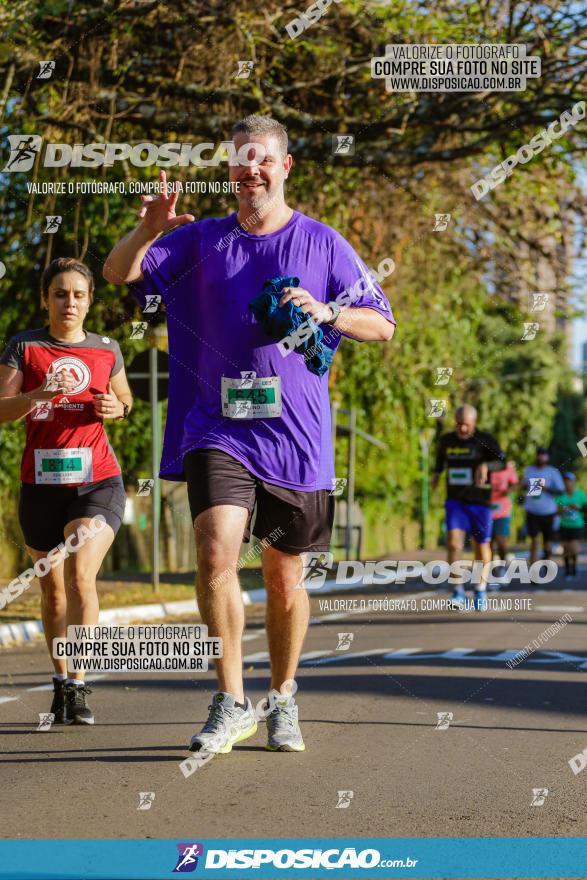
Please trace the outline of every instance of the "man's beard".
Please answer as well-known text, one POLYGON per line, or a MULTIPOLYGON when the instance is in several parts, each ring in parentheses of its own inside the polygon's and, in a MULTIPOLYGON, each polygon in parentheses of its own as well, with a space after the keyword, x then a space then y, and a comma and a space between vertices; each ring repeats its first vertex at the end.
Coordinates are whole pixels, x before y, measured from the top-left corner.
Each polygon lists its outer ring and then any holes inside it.
POLYGON ((262 184, 260 189, 255 192, 248 193, 247 200, 249 207, 257 211, 267 204, 271 200, 269 189, 267 188, 267 184, 262 184))
POLYGON ((260 210, 270 201, 270 197, 269 193, 266 189, 262 189, 259 193, 252 193, 249 197, 249 206, 256 210, 260 210))

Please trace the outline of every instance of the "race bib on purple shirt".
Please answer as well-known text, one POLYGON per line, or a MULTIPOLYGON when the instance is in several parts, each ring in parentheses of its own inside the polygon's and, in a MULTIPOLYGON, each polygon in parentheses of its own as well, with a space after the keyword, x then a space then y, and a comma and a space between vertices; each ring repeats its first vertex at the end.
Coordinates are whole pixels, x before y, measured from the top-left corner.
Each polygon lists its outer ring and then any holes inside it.
MULTIPOLYGON (((332 488, 334 475, 327 373, 320 377, 308 371, 303 356, 295 352, 286 357, 247 308, 267 280, 279 276, 298 276, 302 287, 323 303, 337 299, 351 306, 368 306, 395 323, 387 298, 365 264, 339 233, 297 211, 283 228, 267 235, 254 235, 241 228, 235 215, 188 224, 159 239, 148 251, 142 263, 144 280, 130 289, 144 306, 147 298, 160 294, 167 317, 170 360, 169 403, 160 476, 170 479, 183 479, 183 457, 191 448, 214 447, 229 453, 260 479, 289 488, 310 491, 332 488), (279 378, 280 410, 257 408, 270 405, 255 390, 247 401, 223 399, 222 379, 240 380, 246 371, 260 378, 279 378), (240 404, 240 418, 223 410, 224 404, 240 404)), ((323 324, 324 343, 336 351, 341 339, 340 332, 323 324)))

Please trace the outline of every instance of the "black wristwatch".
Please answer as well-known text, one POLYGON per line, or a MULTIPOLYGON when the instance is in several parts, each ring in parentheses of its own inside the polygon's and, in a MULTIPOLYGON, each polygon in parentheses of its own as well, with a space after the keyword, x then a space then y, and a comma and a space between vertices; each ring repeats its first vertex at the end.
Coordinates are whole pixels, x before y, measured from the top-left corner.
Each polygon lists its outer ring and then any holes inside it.
POLYGON ((127 417, 130 410, 129 406, 127 403, 123 403, 123 415, 118 418, 123 419, 127 417))
POLYGON ((332 315, 330 319, 323 322, 324 324, 331 325, 335 323, 339 316, 341 312, 341 308, 337 302, 333 301, 328 303, 328 305, 331 309, 332 315))

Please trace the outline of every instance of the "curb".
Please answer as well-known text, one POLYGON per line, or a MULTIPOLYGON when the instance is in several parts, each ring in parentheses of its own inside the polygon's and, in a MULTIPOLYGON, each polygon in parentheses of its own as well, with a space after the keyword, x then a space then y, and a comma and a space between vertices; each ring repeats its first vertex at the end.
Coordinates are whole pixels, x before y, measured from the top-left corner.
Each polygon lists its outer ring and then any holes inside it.
MULTIPOLYGON (((198 613, 196 599, 182 601, 128 606, 101 611, 99 620, 101 624, 130 622, 139 618, 145 621, 163 618, 171 614, 198 613)), ((10 643, 22 643, 34 640, 43 634, 42 620, 31 620, 17 623, 0 625, 0 646, 4 646, 10 643)), ((250 601, 243 600, 245 604, 250 604, 250 601)))
MULTIPOLYGON (((164 618, 170 615, 189 613, 198 613, 197 603, 195 599, 191 600, 128 606, 100 611, 99 624, 131 622, 138 619, 145 621, 164 618)), ((43 634, 42 620, 30 620, 17 623, 0 625, 0 647, 13 643, 20 644, 36 640, 43 634)), ((243 605, 266 602, 266 589, 260 588, 249 591, 242 591, 243 605)), ((325 581, 324 588, 320 589, 321 594, 358 585, 337 585, 335 580, 325 581)))

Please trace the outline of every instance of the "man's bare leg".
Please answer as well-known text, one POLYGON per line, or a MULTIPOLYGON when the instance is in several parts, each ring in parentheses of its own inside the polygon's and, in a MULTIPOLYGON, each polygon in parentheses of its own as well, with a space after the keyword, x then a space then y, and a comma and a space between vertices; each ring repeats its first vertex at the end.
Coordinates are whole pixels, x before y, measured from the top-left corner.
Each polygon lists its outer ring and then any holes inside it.
POLYGON ((464 545, 465 532, 460 529, 449 529, 447 536, 447 560, 449 565, 456 561, 461 559, 463 551, 464 545))
POLYGON ((263 552, 263 571, 267 594, 266 625, 271 664, 271 687, 282 695, 273 706, 269 705, 267 718, 268 736, 267 749, 271 751, 302 752, 305 748, 298 721, 298 708, 293 697, 296 691, 292 683, 294 679, 309 621, 309 601, 305 588, 300 585, 304 565, 299 555, 288 554, 268 546, 263 552))
POLYGON ((492 561, 492 553, 490 541, 480 544, 475 541, 473 541, 475 553, 475 560, 483 562, 483 569, 478 583, 473 585, 476 590, 486 590, 489 570, 489 566, 492 561))
POLYGON ((247 508, 230 505, 220 505, 206 509, 196 517, 194 526, 197 554, 197 574, 196 589, 198 605, 203 622, 208 628, 208 636, 221 638, 223 655, 215 664, 220 691, 231 694, 241 704, 244 699, 242 665, 242 638, 244 626, 244 609, 237 572, 237 565, 248 514, 247 508))
POLYGON ((498 558, 499 558, 505 562, 508 550, 508 536, 504 535, 498 535, 495 540, 498 558))
POLYGON ((242 663, 242 638, 244 626, 244 608, 237 573, 238 558, 248 514, 248 509, 234 505, 221 505, 206 509, 196 517, 194 525, 198 562, 196 590, 200 614, 210 637, 222 638, 222 657, 215 661, 219 693, 214 695, 208 719, 200 731, 191 738, 189 750, 204 756, 230 752, 235 744, 253 735, 257 730, 257 720, 254 708, 249 699, 244 697, 242 663))
POLYGON ((272 547, 266 547, 263 551, 263 575, 267 592, 266 625, 271 665, 271 687, 279 691, 284 682, 294 679, 302 648, 308 627, 310 612, 308 596, 305 588, 298 586, 303 572, 303 564, 300 556, 284 553, 272 547))

